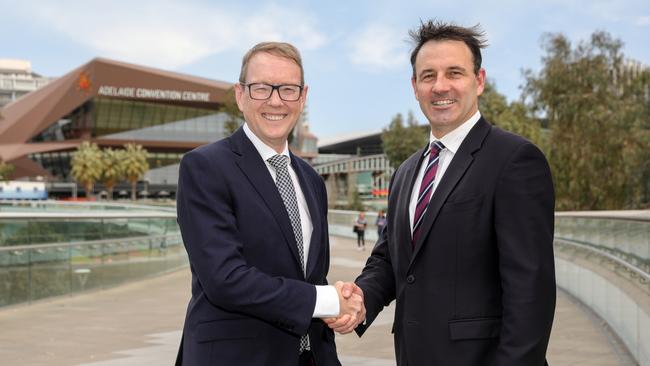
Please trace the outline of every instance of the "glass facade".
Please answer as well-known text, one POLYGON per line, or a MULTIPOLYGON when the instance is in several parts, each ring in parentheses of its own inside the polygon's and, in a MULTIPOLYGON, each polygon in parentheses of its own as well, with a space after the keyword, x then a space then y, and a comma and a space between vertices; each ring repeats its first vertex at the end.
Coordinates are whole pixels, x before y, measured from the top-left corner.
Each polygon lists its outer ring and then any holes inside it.
POLYGON ((52 175, 60 178, 64 180, 67 180, 69 176, 71 167, 70 166, 72 151, 53 151, 55 152, 36 153, 28 155, 29 158, 37 163, 45 169, 52 175))
POLYGON ((31 142, 60 141, 72 139, 91 138, 103 138, 168 141, 211 141, 222 138, 225 132, 224 125, 227 118, 225 114, 209 109, 159 103, 136 101, 97 97, 85 103, 60 120, 54 123, 44 131, 32 138, 31 142))
MULTIPOLYGON (((206 143, 221 139, 227 135, 225 126, 228 116, 224 113, 211 109, 148 101, 126 100, 104 97, 97 97, 88 101, 32 138, 30 142, 51 142, 75 139, 120 140, 134 141, 144 145, 149 151, 149 165, 152 170, 178 164, 184 152, 179 148, 150 148, 146 147, 146 141, 189 142, 206 143)), ((74 151, 51 152, 30 154, 29 158, 37 163, 54 176, 69 181, 71 156, 74 151)))

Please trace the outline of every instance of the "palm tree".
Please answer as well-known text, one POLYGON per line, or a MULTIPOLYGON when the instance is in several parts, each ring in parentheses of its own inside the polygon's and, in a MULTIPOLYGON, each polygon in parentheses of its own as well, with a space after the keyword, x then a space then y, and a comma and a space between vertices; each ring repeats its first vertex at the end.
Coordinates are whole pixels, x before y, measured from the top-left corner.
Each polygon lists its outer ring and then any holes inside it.
POLYGON ((145 172, 149 169, 147 158, 147 151, 140 145, 130 143, 125 145, 124 166, 126 179, 131 183, 131 199, 136 200, 136 185, 139 178, 143 176, 145 172))
POLYGON ((101 152, 96 144, 85 141, 78 147, 76 152, 72 155, 71 166, 72 166, 71 173, 74 179, 84 187, 86 192, 86 197, 90 198, 93 194, 93 184, 100 179, 102 171, 102 157, 101 152))
POLYGON ((123 178, 125 171, 125 158, 126 152, 123 150, 114 150, 110 148, 102 150, 102 174, 101 179, 108 192, 108 199, 112 201, 114 185, 123 178))
POLYGON ((6 181, 10 179, 12 175, 15 170, 15 166, 11 164, 0 161, 0 180, 2 181, 6 181))

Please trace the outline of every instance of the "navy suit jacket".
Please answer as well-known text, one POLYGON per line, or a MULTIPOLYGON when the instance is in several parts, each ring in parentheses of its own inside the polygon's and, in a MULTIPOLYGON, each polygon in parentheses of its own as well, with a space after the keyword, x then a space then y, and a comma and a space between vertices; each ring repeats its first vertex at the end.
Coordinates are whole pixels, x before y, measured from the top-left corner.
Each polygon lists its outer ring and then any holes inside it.
POLYGON ((413 187, 423 158, 424 148, 404 162, 395 172, 390 185, 387 224, 357 282, 364 292, 367 311, 366 324, 356 329, 361 335, 384 306, 396 299, 394 331, 397 362, 399 366, 439 365, 448 366, 541 366, 545 364, 545 354, 550 335, 555 303, 555 287, 553 245, 554 209, 554 191, 549 167, 542 152, 525 139, 492 126, 482 117, 470 131, 452 160, 432 197, 422 223, 422 234, 412 249, 408 208, 413 187))
POLYGON ((312 319, 316 298, 315 285, 325 285, 329 264, 326 191, 322 179, 308 164, 291 154, 291 164, 297 175, 308 206, 313 228, 307 263, 306 278, 301 268, 295 239, 289 217, 275 184, 264 162, 252 143, 241 128, 230 137, 198 148, 184 155, 180 165, 177 199, 178 222, 189 257, 192 276, 192 295, 187 311, 182 342, 177 363, 187 366, 197 365, 298 365, 299 337, 309 332, 312 352, 319 365, 340 365, 336 355, 333 332, 319 319, 312 319))

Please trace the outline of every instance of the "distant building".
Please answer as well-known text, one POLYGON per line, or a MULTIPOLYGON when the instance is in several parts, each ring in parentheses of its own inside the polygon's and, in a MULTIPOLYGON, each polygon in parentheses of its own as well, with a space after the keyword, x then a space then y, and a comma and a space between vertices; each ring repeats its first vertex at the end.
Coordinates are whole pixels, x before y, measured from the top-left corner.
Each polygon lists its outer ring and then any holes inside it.
MULTIPOLYGON (((42 177, 51 182, 71 182, 70 169, 71 155, 83 141, 91 141, 102 147, 121 148, 125 143, 136 142, 149 151, 151 185, 158 185, 157 189, 175 192, 177 180, 177 165, 183 153, 200 145, 223 138, 226 134, 225 127, 226 116, 219 112, 231 83, 218 81, 105 59, 97 58, 2 107, 0 111, 0 159, 16 166, 13 178, 29 178, 42 177)), ((149 187, 149 191, 155 195, 156 187, 149 187)), ((56 195, 56 189, 49 191, 56 195)))
POLYGON ((365 205, 374 206, 375 210, 386 207, 386 200, 390 178, 394 171, 383 151, 381 136, 381 131, 369 131, 344 134, 331 138, 321 140, 318 147, 319 155, 312 161, 315 170, 322 176, 325 181, 328 194, 329 206, 334 207, 344 207, 353 200, 353 196, 357 193, 365 205))
POLYGON ((381 138, 382 130, 374 130, 370 131, 354 132, 343 134, 329 138, 319 140, 318 150, 320 154, 342 154, 362 156, 381 154, 383 153, 383 147, 381 138))
MULTIPOLYGON (((225 126, 230 116, 220 111, 233 84, 101 58, 97 58, 0 108, 0 160, 13 164, 16 168, 12 178, 25 179, 43 178, 50 183, 50 196, 67 195, 75 186, 70 175, 72 154, 83 141, 95 142, 100 147, 122 148, 125 143, 140 143, 149 153, 149 171, 145 175, 141 188, 154 196, 161 192, 173 196, 176 190, 179 162, 184 153, 201 145, 222 139, 230 133, 225 126)), ((317 138, 309 132, 308 124, 301 120, 294 131, 290 147, 294 153, 311 162, 317 155, 317 138)), ((29 70, 29 64, 17 62, 8 66, 29 70)), ((119 191, 125 187, 116 187, 115 192, 119 191)))
POLYGON ((293 153, 301 157, 308 162, 312 164, 319 154, 318 147, 318 138, 309 131, 309 124, 305 121, 301 117, 293 131, 293 135, 291 139, 290 148, 293 153))
POLYGON ((31 71, 31 62, 23 60, 7 59, 0 59, 0 107, 8 104, 14 101, 20 97, 45 85, 53 79, 44 77, 31 71))

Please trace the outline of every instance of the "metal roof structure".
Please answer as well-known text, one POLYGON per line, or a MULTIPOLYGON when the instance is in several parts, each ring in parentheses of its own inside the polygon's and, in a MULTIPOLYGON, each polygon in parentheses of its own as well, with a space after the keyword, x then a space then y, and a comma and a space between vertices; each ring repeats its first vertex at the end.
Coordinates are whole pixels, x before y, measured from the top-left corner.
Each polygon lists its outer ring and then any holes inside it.
MULTIPOLYGON (((72 150, 83 141, 90 141, 102 146, 119 146, 132 141, 132 139, 108 138, 99 138, 95 136, 85 136, 75 139, 64 139, 56 141, 33 141, 33 138, 92 99, 98 97, 121 100, 144 102, 217 110, 225 100, 226 94, 233 84, 224 82, 102 58, 96 58, 52 81, 46 85, 21 97, 0 109, 0 160, 17 166, 14 176, 48 175, 49 173, 28 157, 28 154, 58 151, 72 150)), ((191 149, 207 141, 150 141, 137 141, 145 147, 172 147, 180 149, 191 149)))

